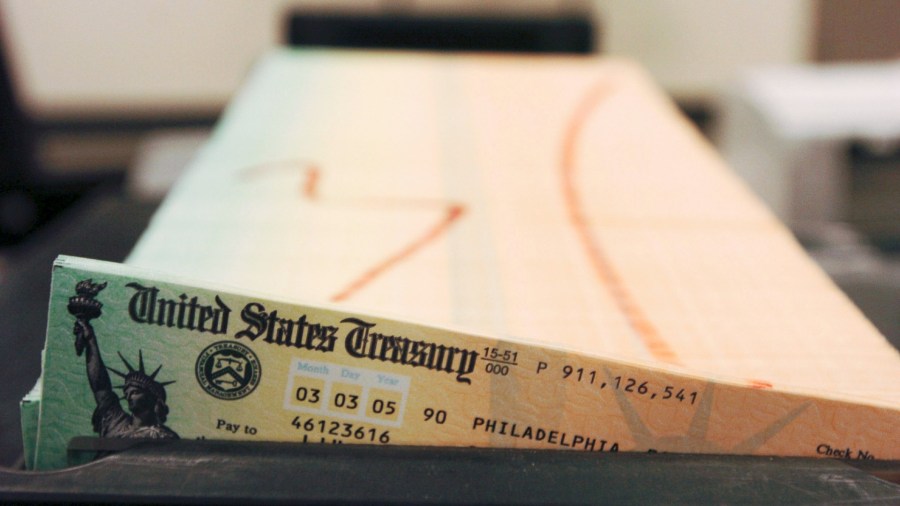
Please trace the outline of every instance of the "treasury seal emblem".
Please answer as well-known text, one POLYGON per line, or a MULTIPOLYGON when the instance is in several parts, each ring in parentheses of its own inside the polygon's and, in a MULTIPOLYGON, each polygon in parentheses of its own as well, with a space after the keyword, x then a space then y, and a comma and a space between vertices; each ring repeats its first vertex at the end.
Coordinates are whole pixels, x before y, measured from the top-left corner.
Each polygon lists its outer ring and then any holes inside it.
POLYGON ((195 368, 196 376, 199 384, 203 390, 214 397, 224 400, 236 400, 245 397, 254 391, 261 378, 261 366, 257 356, 251 349, 240 343, 229 341, 220 341, 207 346, 198 357, 195 368))

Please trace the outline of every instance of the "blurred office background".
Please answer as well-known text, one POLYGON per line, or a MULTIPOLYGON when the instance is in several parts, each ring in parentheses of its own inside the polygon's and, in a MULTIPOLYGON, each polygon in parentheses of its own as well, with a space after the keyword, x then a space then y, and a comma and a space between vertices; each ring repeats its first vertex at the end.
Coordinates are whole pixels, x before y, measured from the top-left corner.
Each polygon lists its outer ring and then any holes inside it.
POLYGON ((0 363, 3 411, 36 376, 51 257, 61 252, 121 260, 140 233, 160 197, 203 140, 257 58, 270 47, 291 42, 331 43, 321 15, 379 20, 421 18, 508 20, 507 29, 536 30, 545 49, 626 57, 639 61, 717 146, 732 166, 795 232, 814 257, 896 345, 900 339, 900 21, 900 2, 893 0, 657 0, 636 2, 631 0, 393 0, 0 0, 0 307, 7 325, 4 349, 36 349, 16 367, 0 363), (85 230, 101 231, 102 240, 83 244, 85 230), (585 27, 590 36, 558 42, 585 27), (291 15, 301 16, 299 24, 290 24, 291 15), (15 314, 26 306, 30 314, 15 314))
MULTIPOLYGON (((4 43, 17 101, 39 132, 34 149, 41 182, 79 182, 120 172, 131 164, 145 134, 165 127, 207 126, 213 122, 260 53, 285 40, 286 17, 294 10, 385 16, 410 14, 423 15, 510 17, 583 17, 594 23, 593 49, 606 54, 635 58, 646 66, 664 88, 703 119, 717 94, 733 80, 741 67, 764 64, 789 64, 810 61, 815 55, 818 1, 758 0, 754 2, 710 0, 636 2, 625 0, 569 1, 529 0, 431 0, 407 1, 344 0, 325 2, 294 0, 37 0, 4 0, 0 2, 4 43)), ((27 228, 28 216, 6 217, 6 231, 27 228)), ((5 210, 22 200, 3 204, 5 210)))

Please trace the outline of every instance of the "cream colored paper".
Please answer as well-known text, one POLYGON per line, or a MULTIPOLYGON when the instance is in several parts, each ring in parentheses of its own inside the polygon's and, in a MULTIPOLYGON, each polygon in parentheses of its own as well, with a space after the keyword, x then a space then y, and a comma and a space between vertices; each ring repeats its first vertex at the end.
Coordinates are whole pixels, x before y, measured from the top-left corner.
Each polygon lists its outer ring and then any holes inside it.
MULTIPOLYGON (((285 50, 272 53, 257 66, 210 141, 166 200, 127 263, 254 290, 282 298, 326 303, 440 325, 461 325, 497 335, 537 341, 576 352, 654 364, 667 370, 722 377, 755 387, 809 391, 896 407, 900 401, 900 356, 803 252, 786 229, 756 200, 636 65, 622 61, 588 58, 417 55, 285 50)), ((508 402, 540 408, 536 400, 513 395, 508 402)), ((896 431, 885 434, 896 446, 896 431)))

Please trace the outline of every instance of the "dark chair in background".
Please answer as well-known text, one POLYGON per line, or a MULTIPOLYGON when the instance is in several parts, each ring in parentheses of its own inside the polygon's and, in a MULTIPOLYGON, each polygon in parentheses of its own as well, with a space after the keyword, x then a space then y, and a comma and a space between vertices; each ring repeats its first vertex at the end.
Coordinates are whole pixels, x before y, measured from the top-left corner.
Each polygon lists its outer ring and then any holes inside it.
POLYGON ((551 17, 497 17, 417 15, 397 14, 371 15, 333 14, 297 11, 290 14, 287 19, 286 42, 292 46, 316 46, 342 48, 417 50, 449 52, 491 52, 588 54, 596 50, 594 21, 589 17, 575 14, 551 17))

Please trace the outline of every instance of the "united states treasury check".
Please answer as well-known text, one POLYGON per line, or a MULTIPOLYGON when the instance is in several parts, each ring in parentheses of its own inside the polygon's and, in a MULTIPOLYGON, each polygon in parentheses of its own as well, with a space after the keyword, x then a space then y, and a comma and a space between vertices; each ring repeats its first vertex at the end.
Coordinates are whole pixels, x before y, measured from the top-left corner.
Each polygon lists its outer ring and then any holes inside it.
POLYGON ((595 356, 587 356, 533 343, 462 332, 337 309, 299 305, 152 275, 123 265, 61 256, 54 267, 35 458, 37 470, 65 467, 67 442, 75 436, 237 439, 314 442, 568 449, 597 452, 636 451, 812 456, 858 459, 900 459, 900 407, 782 390, 760 381, 728 381, 595 356))

